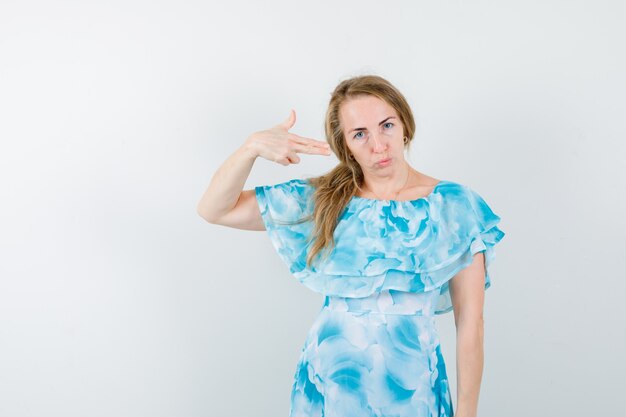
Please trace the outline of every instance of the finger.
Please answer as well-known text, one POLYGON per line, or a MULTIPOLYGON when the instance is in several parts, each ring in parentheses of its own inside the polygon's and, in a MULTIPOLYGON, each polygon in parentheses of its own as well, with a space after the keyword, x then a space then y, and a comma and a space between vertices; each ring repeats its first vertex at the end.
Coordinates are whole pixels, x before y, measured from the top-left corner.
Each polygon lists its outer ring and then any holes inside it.
POLYGON ((303 140, 300 142, 294 141, 292 147, 297 151, 303 153, 329 155, 331 154, 331 150, 329 144, 322 144, 318 141, 312 140, 303 140))
POLYGON ((294 153, 290 153, 287 155, 287 159, 291 162, 290 163, 296 164, 300 162, 300 159, 295 152, 294 153))
POLYGON ((329 155, 331 154, 331 150, 326 147, 320 147, 319 145, 309 144, 304 144, 296 143, 292 148, 295 152, 302 153, 310 154, 329 155))
POLYGON ((278 163, 284 166, 288 166, 290 163, 289 159, 285 157, 274 158, 274 162, 278 163))
POLYGON ((289 117, 282 122, 278 126, 286 130, 288 130, 292 128, 295 123, 296 119, 295 111, 292 109, 290 109, 290 113, 289 117))
POLYGON ((297 142, 302 144, 315 146, 323 148, 330 148, 330 146, 327 142, 311 138, 303 137, 295 134, 291 134, 292 139, 297 142))

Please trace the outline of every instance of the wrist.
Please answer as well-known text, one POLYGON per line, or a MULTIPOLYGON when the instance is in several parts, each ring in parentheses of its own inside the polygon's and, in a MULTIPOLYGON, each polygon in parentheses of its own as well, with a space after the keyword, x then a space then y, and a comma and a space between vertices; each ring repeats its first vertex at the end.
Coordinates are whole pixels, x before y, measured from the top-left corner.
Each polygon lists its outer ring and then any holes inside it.
POLYGON ((476 410, 471 410, 467 407, 463 407, 463 405, 460 406, 462 407, 458 407, 456 411, 455 409, 454 417, 475 417, 478 415, 477 414, 476 410))
POLYGON ((254 160, 259 156, 259 155, 250 136, 244 143, 240 148, 239 151, 248 158, 254 160))

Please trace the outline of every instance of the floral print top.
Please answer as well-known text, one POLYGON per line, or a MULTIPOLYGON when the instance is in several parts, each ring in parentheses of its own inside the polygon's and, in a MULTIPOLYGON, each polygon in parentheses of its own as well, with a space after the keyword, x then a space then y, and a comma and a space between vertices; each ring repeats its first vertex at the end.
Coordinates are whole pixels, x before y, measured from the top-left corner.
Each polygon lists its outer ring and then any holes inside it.
POLYGON ((379 200, 353 196, 345 208, 334 232, 335 246, 326 260, 309 268, 306 264, 306 256, 312 244, 312 220, 293 225, 283 223, 299 219, 313 213, 313 188, 306 179, 292 179, 282 183, 255 187, 256 198, 268 234, 273 245, 293 276, 313 291, 330 296, 360 298, 388 290, 419 293, 435 290, 439 291, 434 313, 441 314, 452 310, 448 281, 471 263, 475 253, 484 251, 486 268, 485 289, 491 286, 490 266, 495 258, 494 246, 506 235, 498 226, 500 219, 479 194, 467 186, 456 182, 441 180, 428 195, 414 200, 379 200))

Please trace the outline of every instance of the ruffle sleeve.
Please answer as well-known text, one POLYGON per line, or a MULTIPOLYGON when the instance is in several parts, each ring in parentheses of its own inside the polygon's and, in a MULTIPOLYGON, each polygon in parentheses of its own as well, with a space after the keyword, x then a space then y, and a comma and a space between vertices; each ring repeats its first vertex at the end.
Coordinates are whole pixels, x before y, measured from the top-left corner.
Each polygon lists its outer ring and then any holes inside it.
POLYGON ((310 241, 312 225, 310 221, 292 224, 312 213, 313 202, 311 197, 313 189, 306 180, 293 179, 279 184, 255 186, 255 194, 262 219, 271 242, 280 257, 287 265, 292 274, 302 271, 305 266, 307 251, 311 243, 310 241))
POLYGON ((460 244, 455 251, 456 255, 452 257, 453 261, 448 265, 438 270, 434 269, 428 274, 434 283, 440 282, 439 295, 435 312, 441 314, 451 311, 453 308, 449 290, 450 279, 454 277, 457 273, 471 264, 476 253, 484 251, 485 265, 485 290, 491 286, 491 280, 490 269, 496 256, 495 245, 506 235, 498 226, 501 219, 491 208, 482 196, 467 186, 461 186, 462 193, 468 205, 460 204, 457 212, 452 212, 448 221, 452 224, 457 223, 459 227, 460 244))

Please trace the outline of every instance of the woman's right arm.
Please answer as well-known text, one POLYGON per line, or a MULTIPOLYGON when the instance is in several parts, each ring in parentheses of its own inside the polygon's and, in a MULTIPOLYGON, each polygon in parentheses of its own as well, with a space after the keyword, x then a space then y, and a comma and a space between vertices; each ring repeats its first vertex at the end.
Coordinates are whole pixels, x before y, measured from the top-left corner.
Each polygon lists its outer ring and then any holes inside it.
POLYGON ((296 153, 330 155, 329 145, 325 142, 300 136, 287 132, 295 123, 295 112, 292 110, 288 119, 272 128, 254 133, 222 164, 214 174, 207 188, 197 206, 197 211, 200 216, 210 223, 247 230, 265 230, 258 206, 254 189, 242 190, 257 157, 262 157, 285 166, 294 163, 299 163, 300 159, 296 153))

